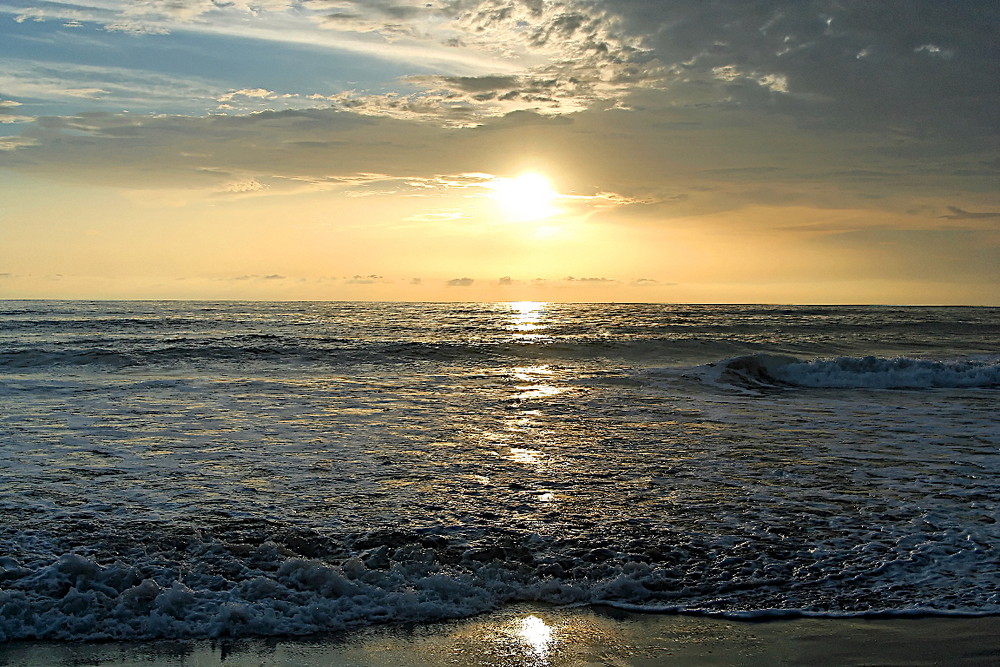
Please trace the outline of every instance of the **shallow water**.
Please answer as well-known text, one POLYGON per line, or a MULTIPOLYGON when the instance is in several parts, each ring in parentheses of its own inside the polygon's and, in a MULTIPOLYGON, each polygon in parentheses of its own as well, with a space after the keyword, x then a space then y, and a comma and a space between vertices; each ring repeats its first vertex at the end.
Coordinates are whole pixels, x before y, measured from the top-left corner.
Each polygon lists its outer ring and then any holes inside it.
POLYGON ((998 419, 1000 309, 524 304, 206 303, 101 303, 0 301, 0 484, 6 491, 0 499, 0 635, 8 639, 153 638, 302 634, 393 621, 424 621, 470 615, 514 601, 608 603, 627 608, 696 611, 740 618, 785 615, 988 614, 1000 612, 997 570, 1000 423, 998 419))

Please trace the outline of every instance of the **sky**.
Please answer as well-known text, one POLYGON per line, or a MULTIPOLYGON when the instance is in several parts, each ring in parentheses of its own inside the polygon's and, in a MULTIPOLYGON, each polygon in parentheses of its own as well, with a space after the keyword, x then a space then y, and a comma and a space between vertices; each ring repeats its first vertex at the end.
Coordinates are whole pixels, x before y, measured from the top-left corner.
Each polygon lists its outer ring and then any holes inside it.
POLYGON ((0 298, 685 302, 714 303, 864 303, 1000 305, 1000 5, 994 0, 503 0, 89 0, 54 2, 0 0, 0 298))

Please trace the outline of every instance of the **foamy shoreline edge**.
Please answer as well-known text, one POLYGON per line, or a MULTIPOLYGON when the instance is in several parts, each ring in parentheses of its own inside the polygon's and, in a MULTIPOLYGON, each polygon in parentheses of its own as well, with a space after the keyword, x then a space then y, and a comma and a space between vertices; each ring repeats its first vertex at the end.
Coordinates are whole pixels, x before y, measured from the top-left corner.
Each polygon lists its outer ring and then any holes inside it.
POLYGON ((390 665, 625 665, 648 666, 666 664, 729 665, 773 664, 848 665, 856 664, 961 665, 1000 664, 1000 617, 812 618, 742 621, 695 616, 629 612, 603 607, 559 607, 524 602, 473 618, 422 624, 379 626, 343 634, 296 637, 134 642, 49 642, 17 641, 0 644, 0 665, 144 665, 154 667, 204 667, 210 665, 349 665, 361 667, 386 667, 390 665))

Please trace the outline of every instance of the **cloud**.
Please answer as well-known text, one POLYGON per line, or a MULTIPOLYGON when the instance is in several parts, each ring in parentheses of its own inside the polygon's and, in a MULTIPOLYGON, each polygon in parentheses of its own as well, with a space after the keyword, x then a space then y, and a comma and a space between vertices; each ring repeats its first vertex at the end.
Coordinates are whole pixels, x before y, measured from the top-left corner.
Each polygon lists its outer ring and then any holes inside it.
POLYGON ((475 281, 472 278, 464 277, 462 278, 457 278, 448 280, 445 284, 449 287, 467 287, 473 285, 475 281))
POLYGON ((952 214, 939 216, 940 218, 962 220, 1000 218, 1000 211, 994 212, 970 212, 954 206, 947 206, 948 209, 952 214))
POLYGON ((30 137, 15 137, 0 137, 0 151, 12 151, 36 145, 38 144, 38 140, 30 137))
POLYGON ((366 285, 374 284, 385 281, 382 275, 372 274, 366 276, 357 274, 345 280, 345 284, 366 285))
POLYGON ((421 18, 429 18, 440 13, 433 3, 423 2, 402 2, 398 0, 366 0, 362 2, 347 0, 314 0, 309 4, 323 12, 319 22, 323 28, 344 31, 367 33, 377 33, 388 39, 397 39, 403 37, 418 37, 422 33, 418 27, 421 18))
POLYGON ((451 209, 447 210, 441 210, 429 211, 413 215, 403 219, 409 222, 442 222, 466 218, 470 217, 468 213, 458 210, 451 209))
MULTIPOLYGON (((744 2, 740 0, 657 2, 646 0, 307 0, 231 0, 141 0, 117 4, 79 0, 71 5, 49 4, 42 10, 1 10, 18 15, 19 20, 53 19, 91 22, 114 29, 154 32, 183 30, 345 49, 401 63, 421 63, 424 73, 405 77, 392 93, 340 91, 343 99, 329 102, 361 113, 440 122, 453 127, 471 126, 514 109, 532 109, 549 114, 576 112, 602 102, 628 109, 635 93, 656 88, 676 107, 697 104, 720 108, 761 108, 788 114, 802 122, 830 128, 875 128, 981 136, 995 131, 993 117, 1000 94, 994 85, 1000 74, 1000 47, 991 28, 1000 18, 995 2, 942 3, 936 0, 868 2, 832 0, 744 2), (470 71, 460 74, 444 62, 449 61, 470 71)), ((72 86, 66 94, 121 97, 121 92, 102 84, 72 86)), ((285 91, 297 105, 318 91, 285 91)))
POLYGON ((312 99, 299 95, 287 93, 281 94, 261 88, 232 90, 217 97, 218 110, 227 113, 239 112, 246 113, 265 110, 273 110, 277 108, 305 108, 317 106, 312 99))
POLYGON ((42 100, 79 107, 96 101, 122 109, 163 112, 167 109, 201 114, 215 107, 218 94, 215 84, 197 77, 183 77, 150 70, 111 66, 96 66, 63 61, 42 61, 19 58, 0 58, 0 88, 6 96, 35 101, 42 100))
POLYGON ((166 34, 178 24, 182 24, 205 20, 210 14, 231 13, 249 14, 257 16, 264 12, 276 12, 292 9, 293 3, 288 0, 256 0, 249 2, 242 0, 229 0, 223 3, 216 0, 131 0, 123 4, 115 18, 104 21, 107 29, 139 34, 166 34))
POLYGON ((748 81, 756 84, 772 92, 789 93, 788 80, 785 75, 777 74, 764 74, 754 71, 747 72, 735 65, 726 65, 712 68, 712 74, 716 79, 730 83, 741 81, 748 81))
POLYGON ((33 117, 19 115, 7 112, 7 110, 12 110, 22 105, 21 103, 11 100, 0 99, 0 124, 6 124, 30 121, 33 117))
POLYGON ((279 274, 262 275, 254 274, 249 274, 227 279, 229 280, 236 281, 272 281, 285 280, 286 276, 279 274))
MULTIPOLYGON (((814 2, 650 2, 646 0, 455 0, 428 2, 401 0, 267 0, 262 2, 195 0, 141 0, 120 5, 81 1, 71 9, 53 4, 37 15, 89 21, 118 28, 152 31, 177 29, 344 49, 419 66, 376 92, 363 88, 330 92, 300 89, 281 92, 254 86, 228 91, 177 91, 172 98, 190 108, 210 97, 230 113, 325 104, 362 114, 439 123, 451 127, 472 127, 516 110, 534 110, 542 114, 576 113, 600 103, 629 109, 639 93, 656 89, 670 105, 775 110, 815 126, 981 135, 994 132, 993 114, 1000 96, 994 84, 1000 74, 1000 48, 988 27, 1000 19, 995 4, 974 2, 946 5, 933 0, 891 1, 875 3, 818 0, 814 2), (471 72, 459 73, 443 61, 449 57, 471 72)), ((65 86, 58 94, 125 101, 125 90, 111 75, 65 86)), ((129 82, 140 86, 144 77, 134 74, 129 82)))
MULTIPOLYGON (((520 156, 550 160, 553 172, 566 171, 560 206, 572 213, 614 215, 618 221, 664 221, 757 205, 909 208, 918 193, 932 212, 995 180, 995 122, 998 46, 985 29, 999 14, 982 3, 959 3, 945 11, 937 3, 857 2, 693 2, 526 0, 306 2, 289 14, 282 2, 264 3, 254 16, 252 3, 175 2, 139 2, 139 14, 201 31, 278 30, 333 14, 358 16, 369 25, 407 24, 407 35, 394 31, 390 46, 379 31, 359 33, 372 54, 386 46, 401 77, 371 88, 319 94, 299 82, 286 89, 250 79, 229 84, 140 70, 15 59, 0 60, 0 91, 25 102, 25 107, 2 106, 0 114, 32 114, 35 98, 111 108, 137 103, 132 113, 84 113, 18 120, 20 135, 0 140, 3 165, 32 173, 109 184, 191 188, 195 192, 268 196, 327 189, 359 196, 480 191, 492 174, 507 174, 520 156), (462 54, 468 72, 416 57, 410 70, 397 67, 404 46, 417 54, 438 49, 462 54), (237 15, 246 23, 222 24, 220 17, 237 15), (947 59, 924 45, 952 53, 947 59)), ((122 6, 83 2, 93 22, 120 18, 122 6)), ((412 221, 444 220, 454 211, 429 207, 412 221)), ((356 37, 311 25, 330 42, 356 37)), ((995 211, 991 202, 970 196, 968 200, 995 211)))
MULTIPOLYGON (((112 31, 164 34, 179 30, 357 51, 377 58, 435 66, 442 74, 404 77, 405 90, 374 94, 363 91, 340 91, 341 99, 326 97, 340 108, 399 118, 423 118, 453 126, 474 125, 477 118, 495 116, 517 109, 534 109, 547 114, 580 111, 596 101, 620 99, 632 87, 653 81, 659 76, 639 38, 622 30, 619 18, 601 4, 568 0, 456 0, 429 2, 390 0, 267 0, 260 2, 201 0, 143 0, 115 5, 81 1, 72 9, 58 5, 34 15, 36 19, 57 18, 96 23, 112 31), (471 76, 460 75, 455 66, 476 72, 471 76)), ((269 95, 255 95, 267 89, 251 87, 216 95, 226 111, 237 102, 281 101, 269 95)), ((290 101, 315 96, 317 91, 285 92, 290 101)), ((102 87, 80 88, 78 92, 101 96, 110 91, 102 87)))
MULTIPOLYGON (((273 196, 323 190, 337 191, 357 197, 397 194, 486 194, 494 174, 510 167, 510 147, 528 146, 537 156, 550 156, 554 166, 574 165, 558 183, 563 194, 555 204, 573 214, 629 215, 635 219, 660 220, 739 208, 751 204, 837 206, 895 191, 932 196, 936 190, 951 199, 998 169, 978 153, 945 160, 934 142, 925 142, 924 154, 886 155, 882 136, 822 134, 775 121, 772 116, 722 117, 699 108, 666 111, 654 108, 616 111, 588 110, 566 120, 521 111, 492 120, 475 130, 449 130, 433 124, 367 116, 331 109, 301 109, 201 118, 165 115, 92 113, 66 117, 43 117, 20 125, 21 136, 6 140, 0 164, 26 172, 119 187, 182 187, 191 192, 273 196), (880 168, 857 171, 858 160, 880 168), (962 176, 964 166, 975 169, 980 176, 962 176)), ((428 206, 423 221, 446 218, 460 209, 449 202, 447 209, 428 206)), ((911 208, 911 195, 898 206, 911 208)))
POLYGON ((260 182, 255 178, 250 177, 245 179, 228 183, 220 190, 220 193, 227 194, 239 194, 258 193, 267 190, 268 186, 260 182))
POLYGON ((996 3, 974 2, 947 4, 927 0, 872 2, 794 2, 790 0, 748 3, 739 1, 650 3, 642 0, 611 0, 606 4, 625 19, 624 28, 646 36, 645 43, 664 66, 665 80, 677 105, 696 103, 743 108, 766 108, 787 113, 803 122, 835 128, 892 128, 920 129, 960 134, 996 132, 992 118, 1000 92, 994 84, 1000 74, 1000 50, 992 28, 1000 18, 996 3), (763 93, 784 92, 778 97, 763 93))
POLYGON ((950 59, 954 56, 954 52, 949 49, 943 49, 933 44, 924 44, 914 49, 914 53, 925 53, 932 57, 941 58, 946 60, 950 59))
POLYGON ((593 285, 603 285, 614 284, 619 282, 611 279, 600 277, 579 277, 567 276, 564 281, 575 283, 581 283, 593 285))

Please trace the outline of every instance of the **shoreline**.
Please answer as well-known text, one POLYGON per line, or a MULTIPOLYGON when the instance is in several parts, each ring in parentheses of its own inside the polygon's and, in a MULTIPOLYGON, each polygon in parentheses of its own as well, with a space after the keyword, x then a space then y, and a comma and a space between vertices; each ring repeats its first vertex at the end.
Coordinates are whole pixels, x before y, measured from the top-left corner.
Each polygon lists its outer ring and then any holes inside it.
POLYGON ((557 607, 525 602, 471 618, 448 621, 375 626, 344 633, 289 637, 129 642, 65 642, 17 641, 0 644, 0 665, 82 665, 176 667, 206 667, 210 665, 346 665, 366 667, 453 665, 623 665, 646 667, 663 664, 734 665, 858 665, 869 664, 924 665, 983 665, 1000 663, 1000 616, 964 617, 938 616, 732 620, 701 616, 623 611, 608 607, 557 607))

